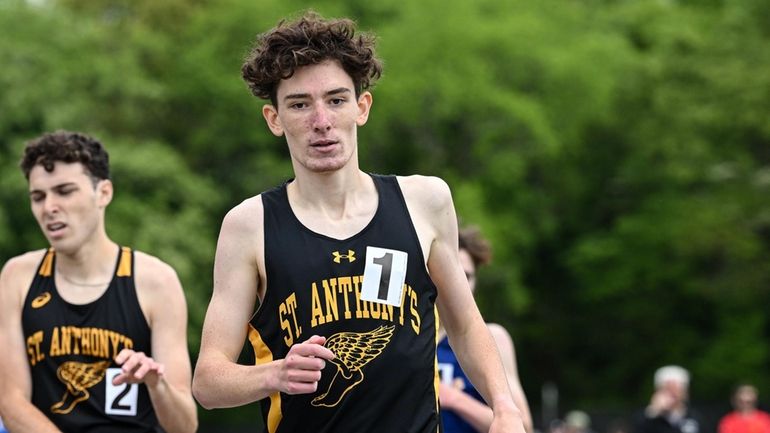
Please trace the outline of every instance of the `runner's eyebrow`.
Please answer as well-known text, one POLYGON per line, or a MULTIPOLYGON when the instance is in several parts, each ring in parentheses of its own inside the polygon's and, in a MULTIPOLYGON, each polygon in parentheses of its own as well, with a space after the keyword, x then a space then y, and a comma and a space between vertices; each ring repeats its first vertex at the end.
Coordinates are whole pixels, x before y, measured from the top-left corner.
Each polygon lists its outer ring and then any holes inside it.
MULTIPOLYGON (((77 185, 73 182, 65 182, 65 183, 54 185, 51 189, 57 190, 65 187, 77 185)), ((30 194, 44 192, 43 190, 39 189, 33 189, 29 192, 30 194)))
POLYGON ((351 93, 351 89, 344 87, 339 87, 341 88, 334 89, 327 92, 326 92, 325 96, 329 96, 347 93, 351 93))
MULTIPOLYGON (((351 89, 344 87, 334 89, 330 90, 324 93, 324 96, 329 96, 341 94, 346 93, 351 93, 351 89)), ((283 100, 298 99, 304 99, 310 97, 310 93, 296 93, 292 94, 285 95, 283 100)))

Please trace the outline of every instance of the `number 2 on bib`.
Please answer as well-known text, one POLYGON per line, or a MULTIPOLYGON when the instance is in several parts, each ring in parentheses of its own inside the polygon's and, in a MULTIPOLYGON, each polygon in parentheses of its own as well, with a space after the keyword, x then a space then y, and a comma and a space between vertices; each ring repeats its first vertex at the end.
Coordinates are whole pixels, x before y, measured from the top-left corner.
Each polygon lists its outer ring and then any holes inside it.
POLYGON ((105 406, 104 410, 106 414, 113 415, 120 415, 135 416, 137 413, 138 399, 138 384, 125 383, 120 385, 113 385, 113 381, 114 377, 120 374, 122 370, 119 368, 109 368, 104 379, 106 387, 105 396, 105 406))

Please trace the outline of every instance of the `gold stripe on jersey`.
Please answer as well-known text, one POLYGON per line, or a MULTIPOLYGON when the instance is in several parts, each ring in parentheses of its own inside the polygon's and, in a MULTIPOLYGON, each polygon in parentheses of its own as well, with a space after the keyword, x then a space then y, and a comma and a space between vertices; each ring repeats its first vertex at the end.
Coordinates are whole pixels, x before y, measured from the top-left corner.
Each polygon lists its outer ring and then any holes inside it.
MULTIPOLYGON (((437 356, 434 356, 434 386, 435 394, 436 402, 435 400, 437 413, 440 411, 439 392, 440 379, 438 367, 438 363, 437 356)), ((439 341, 440 318, 438 312, 437 306, 434 305, 434 313, 435 333, 434 348, 438 349, 437 348, 439 341)), ((437 428, 437 432, 439 431, 437 428)))
POLYGON ((45 277, 49 277, 52 275, 52 271, 54 254, 54 248, 49 248, 42 263, 40 267, 39 275, 45 277))
MULTIPOLYGON (((253 347, 257 365, 269 363, 273 360, 273 355, 269 348, 264 342, 259 332, 250 324, 248 337, 253 347)), ((270 408, 267 416, 266 425, 269 433, 275 433, 282 418, 280 393, 277 392, 270 395, 270 408)))
POLYGON ((127 247, 122 247, 120 261, 116 275, 119 277, 130 277, 131 275, 132 264, 131 263, 131 248, 127 247))

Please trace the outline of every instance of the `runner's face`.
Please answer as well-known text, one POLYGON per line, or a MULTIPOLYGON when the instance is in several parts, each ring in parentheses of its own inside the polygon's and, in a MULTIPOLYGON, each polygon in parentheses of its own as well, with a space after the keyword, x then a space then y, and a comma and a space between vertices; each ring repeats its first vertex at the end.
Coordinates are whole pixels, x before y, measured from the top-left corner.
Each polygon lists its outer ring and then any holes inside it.
POLYGON ((104 210, 112 196, 112 187, 109 180, 101 180, 95 186, 81 163, 73 163, 55 162, 53 171, 49 172, 41 165, 34 166, 29 175, 29 189, 32 212, 42 231, 52 247, 64 252, 77 250, 93 236, 103 226, 104 210))
POLYGON ((682 402, 686 401, 687 397, 687 385, 680 381, 676 380, 666 380, 663 385, 663 389, 669 393, 677 402, 682 402))
POLYGON ((371 103, 371 94, 365 92, 356 99, 354 85, 351 78, 336 61, 326 61, 319 64, 307 66, 297 69, 291 77, 280 82, 277 91, 278 109, 268 104, 263 109, 263 114, 272 132, 278 136, 285 135, 295 169, 304 169, 314 172, 326 172, 338 170, 354 160, 357 165, 357 127, 366 124, 371 103))
POLYGON ((757 394, 754 388, 745 386, 742 386, 736 394, 735 400, 737 408, 745 410, 751 409, 756 406, 757 398, 757 394))

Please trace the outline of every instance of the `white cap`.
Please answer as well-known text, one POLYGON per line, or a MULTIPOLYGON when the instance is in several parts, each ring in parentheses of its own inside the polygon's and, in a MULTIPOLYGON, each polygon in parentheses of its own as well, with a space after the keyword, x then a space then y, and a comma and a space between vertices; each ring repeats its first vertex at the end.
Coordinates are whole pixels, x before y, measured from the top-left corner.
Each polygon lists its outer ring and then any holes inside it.
POLYGON ((690 378, 689 373, 686 369, 676 365, 669 365, 660 368, 655 372, 654 379, 654 384, 656 388, 661 387, 665 382, 674 381, 688 387, 690 378))

